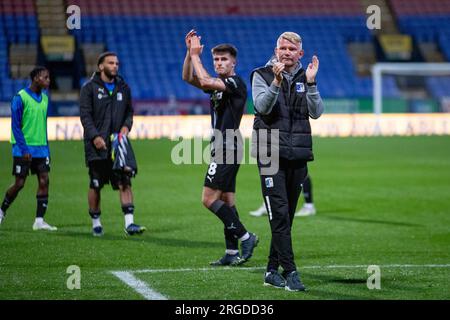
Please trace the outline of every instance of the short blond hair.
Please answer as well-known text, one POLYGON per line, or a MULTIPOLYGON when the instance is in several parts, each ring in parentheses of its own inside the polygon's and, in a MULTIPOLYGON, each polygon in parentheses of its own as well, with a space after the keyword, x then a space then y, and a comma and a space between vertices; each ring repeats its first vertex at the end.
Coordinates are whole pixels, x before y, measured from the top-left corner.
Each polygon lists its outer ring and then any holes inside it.
POLYGON ((298 44, 300 45, 300 49, 302 49, 302 39, 300 35, 294 32, 292 32, 288 31, 281 34, 277 40, 277 47, 279 47, 279 44, 282 38, 292 43, 297 45, 298 44))

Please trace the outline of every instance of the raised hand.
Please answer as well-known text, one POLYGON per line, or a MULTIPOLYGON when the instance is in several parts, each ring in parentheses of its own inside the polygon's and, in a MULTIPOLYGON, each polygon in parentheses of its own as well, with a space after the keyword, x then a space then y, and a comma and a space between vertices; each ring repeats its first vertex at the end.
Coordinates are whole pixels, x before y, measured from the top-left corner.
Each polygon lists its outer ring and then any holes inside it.
POLYGON ((307 68, 306 73, 307 82, 312 83, 310 82, 315 82, 315 78, 317 74, 319 67, 319 60, 317 56, 315 54, 312 58, 312 62, 310 63, 309 64, 307 68))
POLYGON ((275 76, 274 83, 275 81, 275 85, 280 86, 283 79, 283 77, 282 72, 283 72, 285 68, 285 64, 280 62, 275 62, 272 69, 275 76))
POLYGON ((190 48, 190 54, 191 56, 195 55, 199 55, 198 56, 202 54, 203 48, 204 47, 200 42, 201 37, 200 37, 195 34, 191 37, 190 48))
POLYGON ((185 43, 188 50, 190 50, 191 40, 192 36, 196 35, 196 33, 195 29, 190 30, 186 35, 185 38, 185 43))

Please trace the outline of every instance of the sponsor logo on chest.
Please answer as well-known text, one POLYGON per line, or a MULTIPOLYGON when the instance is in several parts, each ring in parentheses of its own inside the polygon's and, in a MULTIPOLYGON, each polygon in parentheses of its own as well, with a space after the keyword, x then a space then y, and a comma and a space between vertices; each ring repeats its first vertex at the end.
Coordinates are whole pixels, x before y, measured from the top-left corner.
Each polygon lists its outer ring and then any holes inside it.
POLYGON ((98 96, 97 96, 100 101, 103 97, 107 97, 107 95, 105 93, 104 88, 98 88, 98 96))

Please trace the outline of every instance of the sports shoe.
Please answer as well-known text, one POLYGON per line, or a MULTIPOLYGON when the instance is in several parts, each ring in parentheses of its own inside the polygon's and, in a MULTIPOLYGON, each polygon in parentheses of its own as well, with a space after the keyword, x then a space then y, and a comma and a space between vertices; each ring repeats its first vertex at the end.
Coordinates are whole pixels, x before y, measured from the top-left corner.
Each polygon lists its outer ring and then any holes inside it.
POLYGON ((298 217, 311 216, 316 214, 316 210, 314 204, 307 204, 305 203, 300 210, 295 213, 295 216, 298 217))
POLYGON ((264 202, 261 207, 254 211, 250 211, 249 214, 252 216, 256 217, 260 217, 264 215, 268 215, 267 214, 266 208, 264 202))
POLYGON ((104 235, 103 231, 103 227, 101 226, 97 226, 92 229, 93 236, 98 237, 100 237, 104 235))
POLYGON ((306 288, 301 281, 297 272, 298 271, 293 271, 286 275, 286 283, 285 290, 290 291, 304 291, 307 289, 306 288))
POLYGON ((226 253, 224 256, 217 260, 210 263, 211 266, 225 266, 230 265, 235 266, 240 264, 240 260, 242 260, 239 254, 239 253, 232 255, 226 253))
POLYGON ((44 221, 40 222, 37 222, 35 221, 32 228, 35 231, 39 230, 52 231, 57 231, 57 227, 49 225, 49 224, 44 221))
POLYGON ((271 270, 271 271, 265 273, 264 280, 264 286, 272 286, 276 288, 285 288, 286 284, 286 281, 279 272, 275 270, 271 270))
POLYGON ((257 235, 253 233, 250 233, 250 237, 246 240, 241 242, 242 259, 242 263, 249 260, 252 257, 253 253, 255 247, 257 247, 259 240, 257 235))
POLYGON ((131 223, 125 230, 126 234, 132 236, 130 235, 141 234, 148 229, 145 228, 147 227, 136 225, 138 224, 131 223))

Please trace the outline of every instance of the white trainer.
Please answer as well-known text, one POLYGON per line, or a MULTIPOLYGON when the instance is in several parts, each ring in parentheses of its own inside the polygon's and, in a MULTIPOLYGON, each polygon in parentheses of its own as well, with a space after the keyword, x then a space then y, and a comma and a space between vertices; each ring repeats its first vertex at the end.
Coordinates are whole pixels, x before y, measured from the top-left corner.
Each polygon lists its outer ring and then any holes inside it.
POLYGON ((250 211, 249 213, 251 216, 258 217, 265 215, 267 215, 267 213, 266 208, 264 202, 261 207, 254 211, 250 211))
POLYGON ((57 231, 57 227, 49 225, 49 224, 44 221, 38 222, 39 221, 35 221, 33 225, 33 230, 37 231, 38 230, 53 231, 57 231))
POLYGON ((306 203, 305 203, 300 210, 295 213, 296 218, 297 217, 300 217, 311 216, 316 214, 316 210, 314 204, 306 203))

